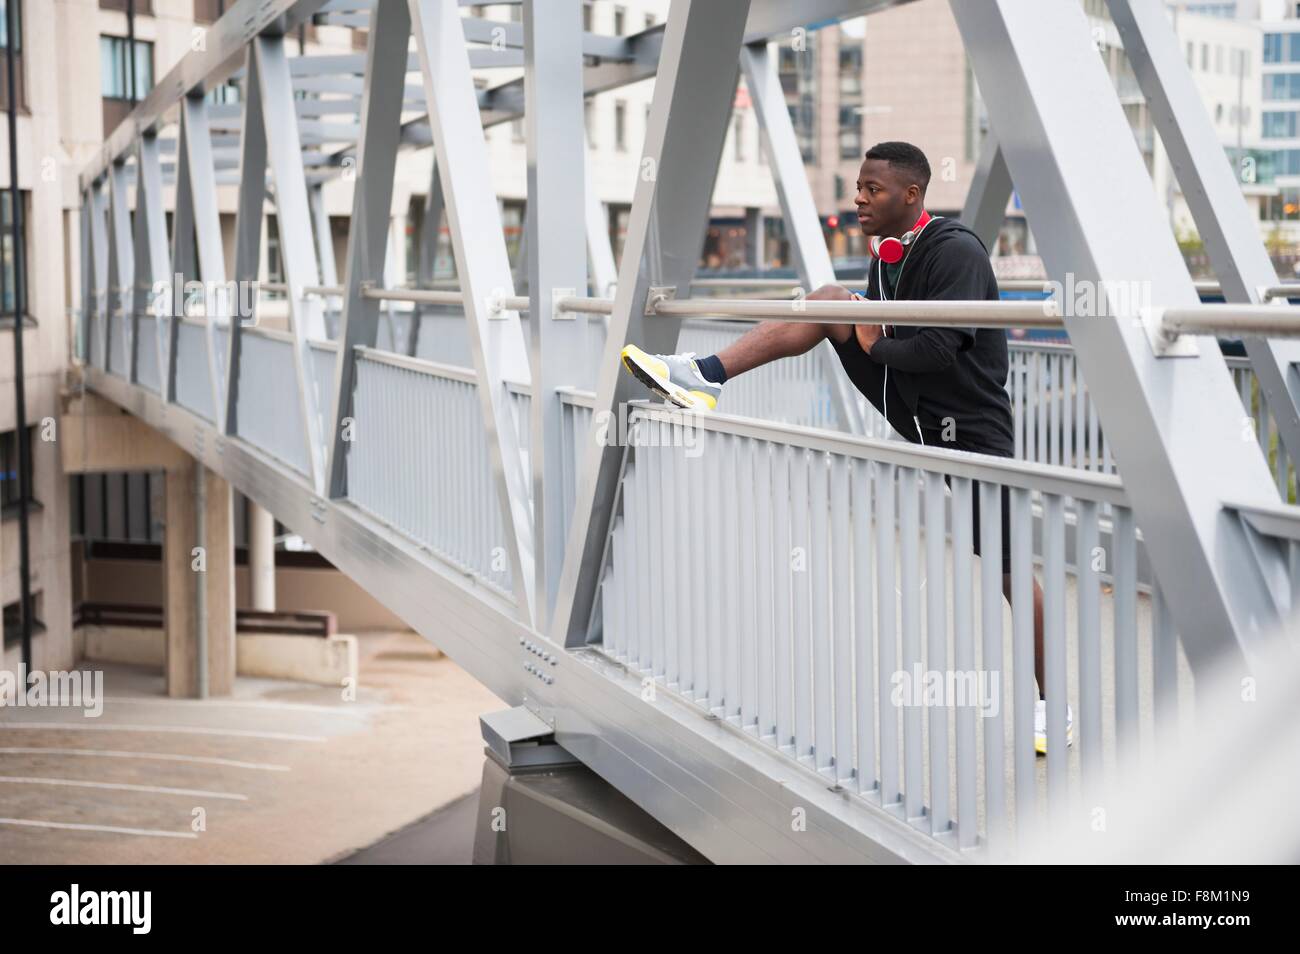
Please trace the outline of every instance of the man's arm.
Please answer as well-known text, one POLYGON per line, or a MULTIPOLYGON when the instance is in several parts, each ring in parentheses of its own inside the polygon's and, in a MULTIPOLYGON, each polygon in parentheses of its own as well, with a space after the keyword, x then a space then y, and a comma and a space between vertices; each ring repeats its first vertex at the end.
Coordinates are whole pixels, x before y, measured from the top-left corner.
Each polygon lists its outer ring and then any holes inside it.
MULTIPOLYGON (((975 328, 923 327, 912 337, 902 340, 884 337, 880 326, 860 326, 856 327, 859 342, 872 360, 908 373, 923 373, 941 371, 951 366, 959 352, 973 345, 975 328)), ((988 270, 991 266, 982 248, 960 240, 951 240, 945 244, 942 255, 931 258, 926 279, 926 300, 983 300, 986 296, 988 270)))

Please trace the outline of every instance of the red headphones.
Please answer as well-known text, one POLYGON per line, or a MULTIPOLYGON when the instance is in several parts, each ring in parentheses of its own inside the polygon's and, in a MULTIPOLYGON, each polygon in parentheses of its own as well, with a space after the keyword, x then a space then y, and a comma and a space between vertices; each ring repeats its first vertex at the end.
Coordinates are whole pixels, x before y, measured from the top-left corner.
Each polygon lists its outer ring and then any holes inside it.
POLYGON ((902 260, 906 249, 920 234, 932 219, 928 211, 923 210, 911 229, 900 238, 890 237, 873 237, 869 243, 869 251, 875 257, 888 264, 895 264, 902 260))

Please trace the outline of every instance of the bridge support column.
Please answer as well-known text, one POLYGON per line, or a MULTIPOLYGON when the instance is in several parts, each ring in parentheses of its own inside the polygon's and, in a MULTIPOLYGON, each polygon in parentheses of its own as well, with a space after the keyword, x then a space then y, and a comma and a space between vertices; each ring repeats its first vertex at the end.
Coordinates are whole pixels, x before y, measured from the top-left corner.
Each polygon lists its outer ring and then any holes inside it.
POLYGON ((190 458, 165 471, 163 562, 163 621, 165 636, 165 683, 168 696, 194 699, 231 693, 235 678, 234 563, 233 511, 230 484, 190 458))
POLYGON ((249 500, 248 505, 248 544, 250 579, 251 605, 255 611, 274 611, 276 606, 274 518, 268 511, 249 500))

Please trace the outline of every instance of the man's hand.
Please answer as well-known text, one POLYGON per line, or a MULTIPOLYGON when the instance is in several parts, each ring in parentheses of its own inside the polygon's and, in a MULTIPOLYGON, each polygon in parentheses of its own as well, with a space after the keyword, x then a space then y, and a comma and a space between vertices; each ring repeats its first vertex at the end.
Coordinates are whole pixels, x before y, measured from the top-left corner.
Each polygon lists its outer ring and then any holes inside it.
MULTIPOLYGON (((871 349, 878 340, 883 336, 884 325, 870 325, 856 324, 854 329, 858 342, 865 353, 870 354, 871 349)), ((853 293, 853 299, 864 300, 857 293, 853 293)))

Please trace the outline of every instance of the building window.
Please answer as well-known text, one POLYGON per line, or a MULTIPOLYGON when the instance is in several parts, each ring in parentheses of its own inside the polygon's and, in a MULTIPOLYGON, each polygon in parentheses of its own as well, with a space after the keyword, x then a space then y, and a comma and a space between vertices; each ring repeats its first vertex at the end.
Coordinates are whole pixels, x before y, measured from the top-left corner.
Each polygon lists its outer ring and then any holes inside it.
MULTIPOLYGON (((18 27, 17 34, 13 46, 15 83, 17 90, 16 102, 19 109, 26 111, 27 105, 25 90, 25 71, 22 53, 23 11, 20 1, 15 9, 15 17, 18 27)), ((7 25, 7 4, 11 0, 0 0, 0 57, 8 46, 7 25)), ((8 73, 0 58, 0 109, 7 108, 9 104, 8 73)))
POLYGON ((842 96, 860 96, 862 92, 863 52, 861 46, 849 46, 839 48, 839 74, 840 92, 842 96))
POLYGON ((194 0, 194 20, 199 23, 214 23, 224 14, 226 7, 234 0, 194 0))
POLYGON ((99 56, 100 76, 103 80, 103 87, 100 91, 106 99, 129 99, 142 100, 153 85, 153 44, 145 40, 135 40, 135 51, 134 88, 130 86, 134 71, 127 68, 129 44, 124 36, 99 36, 99 56))
MULTIPOLYGON (((99 0, 99 6, 101 9, 127 13, 128 9, 128 0, 99 0)), ((152 0, 134 0, 134 15, 153 15, 152 0)))
POLYGON ((615 36, 623 36, 625 32, 626 10, 620 6, 615 6, 613 13, 613 31, 615 36))
POLYGON ((230 81, 229 82, 210 88, 206 95, 207 102, 214 104, 235 104, 240 102, 239 87, 230 81))
POLYGON ((1262 138, 1278 138, 1282 139, 1293 138, 1297 135, 1297 113, 1291 112, 1265 111, 1262 118, 1262 138))
MULTIPOLYGON (((17 511, 20 500, 17 431, 8 431, 0 434, 0 509, 6 517, 17 511)), ((24 437, 30 464, 35 426, 29 426, 24 429, 24 437)), ((35 501, 34 491, 29 487, 27 500, 35 501)))
POLYGON ((22 240, 16 250, 13 243, 12 195, 7 189, 0 193, 0 237, 0 326, 8 326, 15 316, 17 295, 16 282, 17 268, 22 267, 22 275, 26 278, 26 224, 28 220, 29 192, 20 191, 23 232, 22 240))
POLYGON ((839 132, 839 154, 841 159, 860 159, 864 153, 862 142, 862 136, 861 107, 856 105, 845 105, 840 107, 838 120, 839 132))
MULTIPOLYGON (((21 612, 21 603, 17 601, 3 606, 3 645, 5 649, 20 645, 22 637, 21 612)), ((46 631, 46 627, 41 618, 42 593, 33 593, 31 597, 32 619, 31 632, 35 635, 46 631)))
POLYGON ((593 4, 591 0, 587 0, 583 4, 582 16, 583 28, 584 32, 592 32, 593 26, 593 4))
POLYGON ((525 141, 525 134, 524 121, 521 119, 516 119, 511 121, 510 125, 512 142, 521 143, 525 141))
POLYGON ((626 151, 626 103, 622 101, 615 102, 614 117, 614 130, 615 148, 620 151, 626 151))
POLYGON ((1194 68, 1195 62, 1194 43, 1189 40, 1186 44, 1186 59, 1189 69, 1194 68))
POLYGON ((1210 61, 1209 44, 1201 44, 1201 72, 1208 72, 1210 68, 1210 61))
POLYGON ((595 135, 594 137, 595 128, 594 101, 590 99, 584 100, 584 123, 588 147, 595 145, 595 135))
POLYGON ((1266 75, 1264 79, 1263 98, 1267 100, 1300 100, 1300 73, 1276 73, 1266 75))
POLYGON ((644 27, 648 30, 654 27, 656 23, 655 17, 653 13, 646 13, 644 19, 644 27))
POLYGON ((744 120, 744 116, 738 113, 733 118, 733 141, 734 159, 739 162, 746 161, 746 149, 744 120))
POLYGON ((153 85, 153 43, 136 39, 134 46, 134 60, 133 69, 131 63, 130 44, 126 38, 113 36, 100 36, 101 88, 104 104, 103 111, 105 136, 111 132, 132 110, 134 103, 143 99, 153 85))

